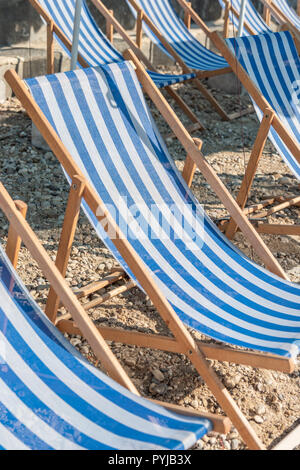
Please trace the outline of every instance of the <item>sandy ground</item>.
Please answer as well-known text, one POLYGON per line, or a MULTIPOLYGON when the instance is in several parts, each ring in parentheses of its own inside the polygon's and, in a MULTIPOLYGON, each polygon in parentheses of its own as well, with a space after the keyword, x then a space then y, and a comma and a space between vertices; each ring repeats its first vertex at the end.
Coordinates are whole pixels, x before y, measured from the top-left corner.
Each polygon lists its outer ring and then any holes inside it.
MULTIPOLYGON (((13 99, 0 106, 0 145, 1 153, 0 168, 1 180, 14 199, 22 199, 29 205, 28 220, 54 261, 55 259, 68 193, 68 187, 60 167, 52 153, 39 150, 31 146, 31 123, 17 101, 13 99)), ((209 361, 253 426, 265 445, 271 445, 285 431, 293 428, 300 419, 300 380, 299 367, 290 375, 214 361, 209 361)), ((148 396, 200 410, 222 413, 219 406, 195 370, 183 356, 122 345, 118 343, 110 343, 112 349, 143 396, 148 396)), ((232 193, 236 195, 245 171, 245 167, 258 127, 254 114, 232 122, 222 122, 193 86, 179 86, 178 91, 193 108, 206 127, 206 131, 196 136, 203 138, 203 150, 209 162, 232 193)), ((137 288, 89 312, 96 324, 114 326, 151 333, 170 334, 149 300, 137 288)), ((108 251, 99 240, 83 214, 81 214, 67 274, 67 281, 73 288, 82 286, 105 275, 116 264, 108 251)), ((270 196, 277 195, 290 196, 299 195, 299 186, 289 170, 268 142, 259 167, 249 203, 256 203, 270 196)), ((300 260, 299 237, 263 236, 265 241, 284 269, 293 281, 300 282, 300 260)), ((18 271, 33 296, 43 308, 46 301, 49 286, 26 249, 22 248, 18 265, 18 271)), ((196 172, 192 189, 214 221, 228 215, 222 205, 198 171, 196 172)), ((234 427, 228 436, 211 433, 198 443, 197 449, 243 449, 244 445, 234 427)), ((227 111, 237 111, 250 104, 247 96, 235 97, 214 91, 227 111)), ((269 218, 270 223, 299 223, 299 208, 292 208, 269 218)), ((185 155, 181 146, 176 140, 167 140, 169 149, 179 169, 183 168, 185 155)), ((87 343, 80 337, 70 337, 70 342, 95 364, 95 359, 87 343)), ((233 242, 249 256, 260 263, 252 249, 242 235, 238 234, 233 242)), ((0 242, 5 245, 8 226, 2 215, 0 221, 0 242)), ((170 132, 160 115, 153 109, 154 116, 163 135, 170 132)), ((210 340, 191 330, 195 337, 210 340)))

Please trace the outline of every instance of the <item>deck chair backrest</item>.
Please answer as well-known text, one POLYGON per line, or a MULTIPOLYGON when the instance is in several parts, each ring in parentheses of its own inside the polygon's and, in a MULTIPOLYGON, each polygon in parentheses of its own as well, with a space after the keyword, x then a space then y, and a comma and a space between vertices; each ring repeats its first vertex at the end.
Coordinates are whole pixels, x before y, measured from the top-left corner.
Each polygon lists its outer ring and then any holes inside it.
MULTIPOLYGON (((253 34, 262 34, 273 31, 269 27, 265 22, 262 17, 256 9, 251 1, 252 0, 247 0, 246 10, 245 15, 245 23, 251 30, 253 34)), ((241 10, 241 0, 228 0, 231 7, 239 14, 241 10)), ((230 20, 237 30, 239 26, 239 16, 237 16, 231 12, 230 15, 230 20)), ((225 2, 222 0, 218 0, 222 8, 225 9, 225 2)), ((248 33, 246 28, 244 28, 244 35, 250 34, 248 33)), ((232 36, 232 34, 229 35, 232 36)))
POLYGON ((208 419, 196 419, 177 415, 131 393, 89 363, 63 336, 48 319, 26 289, 0 246, 0 448, 10 450, 77 450, 81 449, 98 450, 125 450, 182 449, 191 447, 202 436, 213 427, 208 419))
MULTIPOLYGON (((102 32, 94 20, 88 8, 85 0, 83 0, 80 28, 79 45, 79 54, 84 62, 84 66, 95 66, 123 61, 123 57, 102 32)), ((73 38, 73 32, 76 0, 30 0, 34 1, 33 5, 40 5, 51 19, 65 36, 69 44, 68 48, 58 36, 57 39, 60 44, 69 56, 73 38)), ((190 73, 181 75, 171 74, 163 74, 149 69, 148 72, 157 87, 165 87, 188 80, 195 78, 196 74, 190 73)))
MULTIPOLYGON (((175 12, 169 0, 137 0, 137 3, 150 19, 164 37, 167 42, 172 46, 175 51, 182 59, 186 65, 192 69, 208 70, 225 68, 229 66, 224 59, 206 48, 195 38, 175 12)), ((167 54, 169 54, 163 45, 148 26, 143 21, 143 26, 145 33, 149 36, 153 43, 159 47, 167 54)), ((136 18, 137 13, 128 0, 127 2, 136 18)))
POLYGON ((286 0, 272 0, 271 4, 272 3, 278 8, 280 12, 282 12, 289 21, 300 31, 300 18, 295 11, 288 3, 286 0))
MULTIPOLYGON (((274 129, 275 128, 271 128, 269 136, 275 147, 296 177, 300 180, 300 88, 300 59, 291 35, 288 31, 257 36, 252 36, 234 39, 228 39, 227 43, 239 61, 261 93, 275 112, 289 133, 299 145, 299 150, 298 155, 292 154, 274 129)), ((254 103, 259 119, 261 119, 264 111, 254 103)))
MULTIPOLYGON (((284 355, 292 355, 298 352, 297 342, 300 338, 297 316, 300 308, 300 287, 271 274, 242 255, 221 233, 211 221, 186 185, 178 172, 154 123, 133 68, 129 62, 27 80, 27 85, 35 100, 89 182, 109 210, 112 217, 151 274, 153 279, 181 319, 188 325, 216 339, 243 346, 257 348, 284 355)), ((103 239, 124 268, 128 269, 112 243, 113 233, 103 239)), ((89 211, 88 215, 99 235, 103 238, 103 228, 89 211)))
MULTIPOLYGON (((85 1, 83 1, 82 8, 80 28, 79 47, 79 53, 90 66, 94 66, 116 62, 123 60, 122 56, 112 45, 96 24, 87 7, 85 1)), ((74 21, 76 0, 39 0, 39 3, 58 26, 72 44, 73 36, 74 21)), ((66 48, 57 37, 57 39, 66 51, 66 48)))

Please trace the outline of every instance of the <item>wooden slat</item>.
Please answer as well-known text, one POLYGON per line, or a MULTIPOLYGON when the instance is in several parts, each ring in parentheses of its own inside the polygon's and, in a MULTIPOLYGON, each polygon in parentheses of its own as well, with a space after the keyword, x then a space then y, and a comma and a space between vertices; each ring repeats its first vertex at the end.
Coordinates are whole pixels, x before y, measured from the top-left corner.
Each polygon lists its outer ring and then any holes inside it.
POLYGON ((215 414, 192 410, 192 409, 169 403, 157 400, 149 400, 154 403, 163 407, 175 413, 181 414, 187 416, 194 417, 199 419, 204 418, 213 422, 214 432, 222 434, 226 434, 230 432, 231 428, 231 424, 230 420, 226 417, 215 415, 215 414))
POLYGON ((99 297, 89 302, 84 304, 84 308, 86 311, 92 308, 94 308, 115 297, 130 290, 136 286, 135 282, 133 281, 129 281, 123 285, 114 289, 99 297))
POLYGON ((74 292, 78 299, 86 297, 104 288, 117 282, 122 279, 126 276, 126 273, 122 270, 121 270, 110 274, 99 281, 94 282, 75 291, 74 292))
MULTIPOLYGON (((198 341, 197 343, 207 358, 208 359, 250 366, 257 368, 262 368, 272 370, 276 370, 290 374, 295 370, 295 362, 291 359, 279 356, 268 354, 264 354, 257 352, 252 352, 235 349, 210 343, 205 343, 198 341)), ((115 328, 101 326, 97 327, 103 337, 108 341, 113 341, 125 344, 134 345, 140 347, 165 351, 173 353, 184 353, 182 346, 173 338, 165 336, 141 333, 129 330, 122 330, 115 328)), ((80 334, 80 331, 75 322, 65 319, 59 320, 57 326, 62 332, 74 335, 80 334)))

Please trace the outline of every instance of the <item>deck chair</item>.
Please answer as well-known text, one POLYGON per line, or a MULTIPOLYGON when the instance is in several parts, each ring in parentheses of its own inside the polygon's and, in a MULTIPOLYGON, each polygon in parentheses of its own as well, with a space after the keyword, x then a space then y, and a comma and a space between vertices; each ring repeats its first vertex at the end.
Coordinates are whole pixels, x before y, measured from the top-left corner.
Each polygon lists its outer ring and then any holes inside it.
POLYGON ((61 275, 24 219, 25 205, 19 201, 15 205, 0 182, 0 208, 6 215, 10 222, 6 254, 0 245, 0 441, 0 448, 10 450, 77 450, 81 449, 98 450, 130 450, 187 449, 193 446, 197 440, 213 429, 223 432, 230 431, 230 423, 227 418, 197 413, 175 406, 176 413, 138 395, 135 387, 118 362, 61 275), (62 335, 32 298, 14 270, 22 240, 60 297, 63 304, 85 331, 84 335, 89 341, 96 356, 107 369, 109 377, 84 359, 62 335), (114 381, 112 377, 116 378, 123 386, 114 381))
MULTIPOLYGON (((264 20, 254 6, 251 0, 247 0, 244 23, 244 34, 253 35, 263 34, 272 32, 272 30, 268 24, 264 20)), ((233 35, 230 30, 230 23, 234 26, 236 30, 238 30, 239 24, 239 19, 241 7, 241 0, 219 0, 219 3, 224 11, 224 27, 223 36, 226 38, 233 35)))
MULTIPOLYGON (((32 5, 40 15, 43 20, 47 25, 47 74, 54 73, 54 36, 69 56, 72 50, 73 28, 76 0, 29 0, 32 5)), ((81 20, 81 31, 79 41, 79 51, 78 62, 81 67, 95 66, 100 65, 123 61, 123 57, 113 45, 110 41, 112 37, 110 26, 109 24, 107 29, 108 37, 107 39, 95 22, 84 0, 83 2, 81 20)), ((151 64, 132 41, 129 45, 148 68, 148 72, 158 88, 164 88, 169 95, 174 99, 184 113, 193 124, 188 129, 190 133, 205 129, 196 115, 191 109, 171 86, 176 84, 190 81, 196 78, 195 73, 186 73, 181 75, 171 74, 165 74, 157 72, 151 64)))
MULTIPOLYGON (((154 123, 142 92, 141 84, 183 145, 190 159, 194 161, 270 268, 282 276, 282 270, 231 196, 207 162, 139 61, 132 62, 135 56, 128 51, 126 55, 131 61, 22 81, 14 71, 6 72, 6 79, 64 168, 71 186, 56 264, 66 268, 81 203, 97 233, 130 277, 132 283, 128 288, 137 285, 149 296, 161 317, 167 324, 173 337, 165 337, 98 326, 106 340, 184 354, 188 357, 250 449, 262 449, 264 446, 208 363, 207 358, 291 372, 294 366, 294 359, 299 351, 300 327, 300 287, 271 273, 255 264, 238 251, 210 220, 178 172, 154 123), (195 341, 182 323, 212 338, 231 344, 257 350, 253 352, 195 341)), ((56 311, 48 311, 48 315, 61 331, 80 335, 80 327, 70 315, 59 317, 56 311)), ((110 298, 120 290, 109 291, 110 298)))
MULTIPOLYGON (((297 179, 300 180, 300 109, 299 102, 300 60, 290 32, 281 32, 234 39, 228 39, 226 43, 218 34, 214 34, 214 41, 216 45, 231 65, 237 76, 249 93, 254 105, 261 124, 251 155, 242 185, 238 194, 237 200, 240 207, 244 209, 250 192, 259 161, 268 137, 297 179)), ((267 217, 279 211, 300 203, 300 196, 286 200, 279 198, 272 198, 257 206, 248 208, 244 211, 252 217, 253 221, 267 217), (280 203, 269 209, 266 208, 275 202, 280 203)), ((275 234, 300 235, 300 225, 292 225, 268 224, 261 222, 257 222, 256 227, 261 233, 275 234)), ((238 227, 232 220, 226 228, 226 233, 229 238, 233 237, 238 227)))
MULTIPOLYGON (((169 0, 126 0, 133 13, 137 20, 137 31, 138 43, 141 44, 141 39, 142 29, 156 46, 157 46, 166 54, 175 60, 181 66, 184 73, 196 72, 199 80, 194 80, 194 84, 210 103, 223 120, 232 120, 240 117, 253 111, 250 109, 246 109, 233 113, 229 115, 206 87, 202 84, 200 80, 219 75, 230 73, 231 71, 223 57, 216 54, 201 44, 189 30, 189 18, 187 14, 186 19, 186 24, 178 17, 169 0)), ((199 17, 202 29, 209 39, 211 31, 199 17)), ((185 2, 178 0, 180 5, 184 6, 185 2)), ((96 0, 92 0, 95 5, 99 2, 96 0)))
MULTIPOLYGON (((300 43, 300 18, 292 8, 288 4, 285 0, 278 0, 274 1, 268 0, 261 0, 264 7, 264 20, 269 26, 272 18, 280 25, 280 30, 288 30, 292 33, 294 38, 296 38, 298 43, 300 43)), ((300 2, 298 2, 298 9, 300 6, 300 2)), ((300 47, 299 45, 298 52, 300 51, 300 47)))

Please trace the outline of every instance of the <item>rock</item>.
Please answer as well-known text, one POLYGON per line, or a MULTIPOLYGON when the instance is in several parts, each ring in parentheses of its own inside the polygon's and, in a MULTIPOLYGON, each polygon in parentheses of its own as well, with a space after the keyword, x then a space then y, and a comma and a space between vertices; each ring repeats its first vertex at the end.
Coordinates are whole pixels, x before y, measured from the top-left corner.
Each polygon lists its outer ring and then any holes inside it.
POLYGON ((152 369, 152 373, 155 379, 160 382, 163 382, 165 377, 164 378, 164 374, 158 369, 154 369, 153 371, 152 369))
POLYGON ((261 424, 265 421, 264 420, 261 416, 257 415, 255 417, 254 415, 254 420, 257 424, 261 424))
POLYGON ((71 344, 75 347, 81 344, 81 340, 76 338, 72 338, 70 341, 71 344))
POLYGON ((135 358, 133 357, 125 357, 124 360, 125 364, 130 367, 134 367, 136 366, 136 362, 137 362, 135 358))
POLYGON ((191 406, 196 409, 198 409, 199 405, 199 404, 198 400, 194 400, 191 402, 191 406))
POLYGON ((238 439, 233 439, 231 442, 231 450, 237 450, 239 448, 240 442, 238 439))
POLYGON ((263 405, 258 405, 256 409, 256 412, 258 416, 261 416, 265 414, 266 412, 266 407, 263 405))

